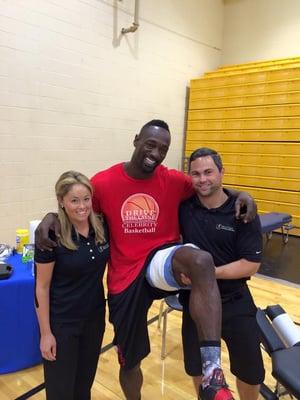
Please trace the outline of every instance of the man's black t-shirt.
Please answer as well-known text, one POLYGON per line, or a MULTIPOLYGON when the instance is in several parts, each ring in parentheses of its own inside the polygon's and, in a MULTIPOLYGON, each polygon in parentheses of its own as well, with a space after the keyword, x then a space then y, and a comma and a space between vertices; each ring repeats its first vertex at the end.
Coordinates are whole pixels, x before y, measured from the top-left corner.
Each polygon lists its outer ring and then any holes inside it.
MULTIPOLYGON (((35 247, 35 262, 44 263, 55 262, 50 288, 50 319, 57 322, 66 321, 75 321, 89 318, 96 312, 101 310, 105 305, 105 301, 103 285, 103 276, 105 268, 109 255, 109 246, 108 242, 96 245, 94 232, 91 228, 87 238, 81 235, 77 235, 73 227, 72 237, 76 245, 78 246, 77 250, 70 250, 60 244, 51 251, 42 251, 35 247)), ((54 233, 49 235, 54 239, 54 233)))
MULTIPOLYGON (((197 196, 194 196, 182 203, 180 207, 179 216, 181 231, 184 243, 192 243, 196 245, 201 249, 207 251, 212 255, 216 267, 224 265, 238 260, 243 258, 249 261, 256 262, 260 262, 262 254, 262 238, 260 222, 258 215, 252 222, 246 224, 235 218, 235 198, 225 190, 228 198, 223 205, 218 208, 210 209, 205 208, 200 202, 197 196)), ((232 280, 218 280, 221 296, 226 296, 237 291, 243 285, 247 278, 232 280)))

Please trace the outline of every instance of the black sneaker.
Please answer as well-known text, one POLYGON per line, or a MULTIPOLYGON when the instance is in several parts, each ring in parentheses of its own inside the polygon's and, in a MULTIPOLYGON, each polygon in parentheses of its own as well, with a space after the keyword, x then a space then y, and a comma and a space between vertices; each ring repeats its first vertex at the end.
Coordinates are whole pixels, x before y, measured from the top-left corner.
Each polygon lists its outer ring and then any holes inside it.
POLYGON ((208 385, 203 389, 201 384, 200 386, 198 399, 205 400, 233 400, 233 396, 226 383, 222 369, 216 368, 213 372, 212 376, 208 385))

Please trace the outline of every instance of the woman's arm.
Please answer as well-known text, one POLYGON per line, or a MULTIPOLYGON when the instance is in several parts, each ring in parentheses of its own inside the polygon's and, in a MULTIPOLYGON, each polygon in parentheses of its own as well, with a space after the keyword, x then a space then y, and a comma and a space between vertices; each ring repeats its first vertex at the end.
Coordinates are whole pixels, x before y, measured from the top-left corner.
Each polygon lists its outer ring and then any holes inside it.
POLYGON ((49 294, 54 265, 54 261, 49 263, 36 263, 36 300, 37 298, 36 310, 40 329, 41 337, 40 344, 40 348, 43 358, 50 361, 54 361, 56 358, 56 341, 51 331, 49 314, 50 310, 49 301, 49 294))

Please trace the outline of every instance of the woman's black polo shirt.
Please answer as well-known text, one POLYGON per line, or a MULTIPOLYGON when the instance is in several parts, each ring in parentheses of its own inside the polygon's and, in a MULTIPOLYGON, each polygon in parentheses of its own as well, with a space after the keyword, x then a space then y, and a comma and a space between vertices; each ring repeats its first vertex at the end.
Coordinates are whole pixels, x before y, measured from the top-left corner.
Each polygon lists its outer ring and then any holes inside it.
MULTIPOLYGON (((184 243, 190 242, 196 245, 201 249, 207 251, 212 255, 216 267, 236 261, 242 258, 254 262, 260 262, 262 255, 262 238, 260 221, 258 216, 251 222, 246 224, 235 218, 235 202, 236 198, 230 195, 228 191, 224 190, 228 197, 224 204, 218 208, 212 209, 205 208, 200 202, 196 195, 181 204, 179 213, 180 227, 184 243)), ((236 291, 243 285, 247 278, 232 280, 217 280, 222 297, 236 291)))
MULTIPOLYGON (((69 250, 60 244, 51 251, 41 251, 35 247, 35 262, 44 263, 55 262, 50 288, 50 319, 57 322, 64 321, 75 321, 89 318, 97 311, 103 309, 105 305, 105 301, 103 285, 103 276, 109 255, 109 246, 108 242, 96 245, 94 232, 91 228, 87 238, 79 234, 78 237, 73 227, 72 237, 78 248, 77 250, 69 250)), ((54 234, 50 235, 53 239, 54 234)))

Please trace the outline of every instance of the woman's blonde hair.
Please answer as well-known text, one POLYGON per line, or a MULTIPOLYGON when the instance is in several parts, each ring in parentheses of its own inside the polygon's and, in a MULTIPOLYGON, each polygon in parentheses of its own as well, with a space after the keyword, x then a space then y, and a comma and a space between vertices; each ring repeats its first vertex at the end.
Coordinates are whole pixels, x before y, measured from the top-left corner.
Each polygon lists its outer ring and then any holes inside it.
MULTIPOLYGON (((55 190, 58 201, 62 200, 64 196, 68 193, 75 184, 81 184, 85 186, 89 191, 92 197, 93 193, 93 188, 88 178, 84 175, 78 172, 74 171, 67 171, 60 176, 55 186, 55 190)), ((61 228, 61 232, 60 243, 67 248, 73 250, 77 249, 76 245, 72 238, 72 224, 65 210, 58 205, 58 217, 60 222, 61 228)), ((95 232, 95 243, 103 243, 105 239, 102 216, 97 216, 92 210, 88 218, 90 224, 95 232)))

